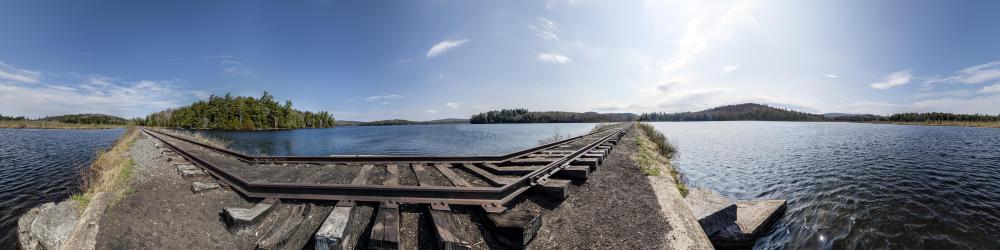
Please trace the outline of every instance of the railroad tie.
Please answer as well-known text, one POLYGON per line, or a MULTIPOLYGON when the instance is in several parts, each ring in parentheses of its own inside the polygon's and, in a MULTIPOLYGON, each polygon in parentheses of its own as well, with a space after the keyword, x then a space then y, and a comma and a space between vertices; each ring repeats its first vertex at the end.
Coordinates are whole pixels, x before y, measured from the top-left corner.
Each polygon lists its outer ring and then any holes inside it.
MULTIPOLYGON (((315 249, 321 250, 338 249, 343 249, 343 244, 351 230, 350 226, 353 219, 353 212, 356 204, 352 201, 338 201, 334 209, 329 213, 317 232, 314 234, 315 249)), ((366 184, 374 165, 370 164, 365 164, 350 184, 357 185, 361 185, 366 184)))
POLYGON ((400 221, 399 206, 397 203, 389 202, 382 202, 379 206, 375 220, 369 239, 369 249, 390 250, 399 249, 400 244, 399 235, 399 227, 400 221))
POLYGON ((266 234, 266 235, 257 242, 257 249, 261 250, 270 249, 280 249, 284 248, 301 226, 307 215, 311 212, 312 204, 294 205, 288 215, 289 216, 278 224, 272 227, 266 234))
MULTIPOLYGON (((457 250, 471 249, 469 240, 456 233, 458 230, 454 222, 457 218, 450 211, 450 207, 446 204, 439 203, 427 206, 429 215, 430 214, 438 242, 438 249, 457 250)), ((428 170, 421 164, 414 164, 412 167, 416 177, 420 186, 441 186, 435 183, 428 170)), ((439 169, 441 168, 435 165, 435 168, 439 169)))
POLYGON ((526 247, 536 235, 542 224, 542 218, 539 212, 522 210, 523 211, 510 211, 502 213, 487 213, 488 223, 494 237, 497 241, 512 248, 518 249, 526 247))

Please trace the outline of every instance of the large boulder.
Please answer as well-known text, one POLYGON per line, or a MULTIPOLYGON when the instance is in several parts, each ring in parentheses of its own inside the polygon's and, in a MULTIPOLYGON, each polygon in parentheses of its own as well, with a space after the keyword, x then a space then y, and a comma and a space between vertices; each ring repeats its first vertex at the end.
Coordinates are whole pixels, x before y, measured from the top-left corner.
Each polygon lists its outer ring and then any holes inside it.
POLYGON ((33 208, 20 218, 18 222, 18 234, 20 243, 23 249, 61 249, 61 247, 75 227, 78 217, 76 208, 77 204, 76 200, 67 199, 66 201, 55 203, 46 203, 40 206, 33 208))

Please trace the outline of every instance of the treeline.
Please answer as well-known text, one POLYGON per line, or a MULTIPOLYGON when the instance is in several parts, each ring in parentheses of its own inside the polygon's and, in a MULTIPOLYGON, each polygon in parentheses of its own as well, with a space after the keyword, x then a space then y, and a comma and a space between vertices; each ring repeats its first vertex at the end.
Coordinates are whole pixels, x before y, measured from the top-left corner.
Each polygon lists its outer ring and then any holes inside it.
POLYGON ((639 121, 724 121, 747 120, 776 121, 822 121, 826 120, 825 116, 780 108, 771 107, 763 104, 747 103, 743 104, 731 105, 722 106, 706 110, 695 112, 665 113, 660 112, 648 113, 644 113, 639 116, 639 121))
POLYGON ((35 121, 58 122, 72 124, 95 124, 118 125, 126 125, 129 121, 123 118, 111 115, 97 114, 72 114, 70 115, 50 116, 37 119, 30 119, 23 116, 16 116, 18 117, 0 115, 0 121, 35 121))
POLYGON ((538 112, 531 112, 526 109, 521 108, 519 109, 505 109, 485 112, 474 115, 470 118, 470 123, 475 124, 502 123, 585 123, 608 122, 619 122, 634 121, 639 117, 635 114, 627 113, 605 113, 587 112, 583 113, 554 111, 538 112))
POLYGON ((389 120, 381 120, 366 122, 354 122, 350 125, 361 126, 381 126, 404 125, 422 125, 445 124, 466 124, 470 121, 466 119, 445 119, 425 121, 413 121, 401 119, 391 119, 389 120))
POLYGON ((283 106, 265 91, 260 98, 237 96, 233 96, 228 93, 224 96, 212 96, 206 101, 199 101, 189 106, 162 111, 151 114, 141 121, 141 125, 184 128, 211 129, 245 130, 304 128, 319 128, 334 127, 335 119, 327 112, 323 111, 315 113, 309 111, 304 112, 294 109, 290 100, 286 101, 283 106))
POLYGON ((101 124, 120 125, 124 125, 128 123, 128 120, 120 117, 108 115, 100 114, 74 114, 70 115, 52 116, 39 119, 39 120, 44 121, 54 121, 66 123, 77 124, 101 124))
POLYGON ((0 121, 24 121, 28 120, 26 117, 22 116, 12 117, 14 116, 5 116, 1 114, 0 115, 0 121))
POLYGON ((996 122, 1000 121, 1000 115, 994 116, 995 115, 975 114, 959 114, 935 112, 929 113, 904 113, 894 114, 887 117, 886 120, 894 122, 920 122, 943 121, 977 122, 996 122))

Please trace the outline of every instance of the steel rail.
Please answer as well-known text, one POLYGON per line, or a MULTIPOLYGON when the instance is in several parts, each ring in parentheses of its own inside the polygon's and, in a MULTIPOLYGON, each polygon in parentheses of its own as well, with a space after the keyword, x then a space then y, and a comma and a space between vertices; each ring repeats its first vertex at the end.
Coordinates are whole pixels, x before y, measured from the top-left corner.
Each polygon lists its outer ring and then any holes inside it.
MULTIPOLYGON (((191 141, 171 135, 142 129, 147 134, 159 140, 186 158, 204 168, 214 177, 246 197, 313 200, 331 200, 428 204, 439 203, 459 205, 479 205, 485 208, 497 208, 492 211, 503 211, 503 206, 533 186, 545 183, 551 175, 566 167, 586 153, 616 136, 620 137, 625 133, 625 128, 620 128, 569 155, 519 178, 515 181, 501 187, 449 187, 427 186, 393 186, 371 185, 332 184, 286 183, 251 181, 215 165, 161 137, 165 135, 185 141, 191 141)), ((553 144, 543 148, 551 148, 560 144, 553 144)), ((204 146, 200 143, 192 143, 198 146, 204 146)), ((563 143, 573 142, 564 139, 563 143)), ((410 162, 405 159, 400 162, 410 162)), ((584 136, 596 134, 591 133, 584 136)))
POLYGON ((604 128, 600 130, 582 135, 554 142, 499 156, 415 156, 393 155, 370 155, 348 156, 253 156, 247 155, 227 149, 214 146, 172 134, 151 130, 141 129, 145 131, 164 135, 198 145, 238 159, 244 162, 253 163, 273 162, 278 163, 355 163, 364 162, 368 163, 391 162, 496 162, 524 156, 539 151, 545 150, 575 141, 598 133, 605 132, 608 128, 604 128))

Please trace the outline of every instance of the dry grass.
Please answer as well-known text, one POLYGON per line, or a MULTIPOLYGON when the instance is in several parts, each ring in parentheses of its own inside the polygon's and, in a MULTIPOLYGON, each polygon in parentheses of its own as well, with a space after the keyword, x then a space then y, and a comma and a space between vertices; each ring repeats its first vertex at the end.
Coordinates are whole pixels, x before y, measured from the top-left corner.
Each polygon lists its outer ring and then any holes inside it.
POLYGON ((134 162, 131 157, 129 150, 137 137, 138 131, 135 127, 129 126, 120 138, 118 138, 110 149, 98 153, 96 159, 89 168, 82 173, 82 193, 73 195, 71 198, 78 201, 81 210, 86 207, 92 196, 100 192, 111 192, 115 193, 115 200, 120 200, 121 197, 128 192, 130 183, 132 179, 134 166, 134 162))
POLYGON ((676 154, 676 148, 666 140, 665 136, 650 125, 643 123, 637 123, 640 133, 638 133, 636 142, 638 147, 637 161, 642 172, 649 176, 659 176, 666 172, 673 178, 675 185, 683 197, 688 194, 688 189, 681 180, 681 174, 672 165, 670 161, 676 154))
POLYGON ((123 125, 92 124, 81 124, 67 123, 52 121, 0 121, 0 128, 20 128, 43 129, 106 129, 123 127, 123 125))

